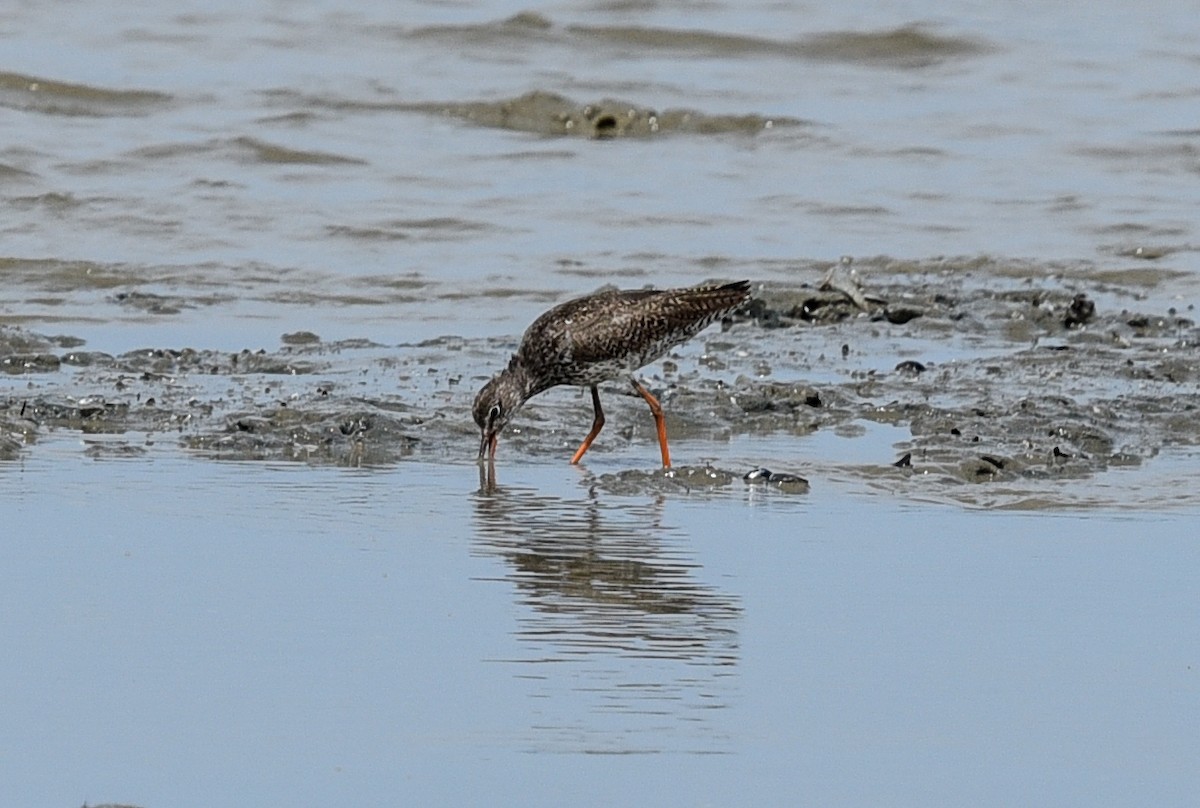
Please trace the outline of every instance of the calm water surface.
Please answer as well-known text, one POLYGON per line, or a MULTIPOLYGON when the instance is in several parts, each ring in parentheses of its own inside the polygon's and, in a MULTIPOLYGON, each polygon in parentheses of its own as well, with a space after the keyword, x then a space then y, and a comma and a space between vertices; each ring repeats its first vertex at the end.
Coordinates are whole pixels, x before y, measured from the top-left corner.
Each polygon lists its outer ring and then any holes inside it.
POLYGON ((1200 551, 1185 520, 1100 512, 1053 517, 912 506, 834 494, 800 500, 735 491, 707 499, 652 501, 595 495, 585 471, 515 466, 496 493, 479 492, 474 467, 416 464, 369 472, 197 462, 168 453, 133 461, 81 461, 65 443, 0 472, 11 532, 0 546, 6 778, 0 796, 11 805, 64 805, 118 798, 141 805, 306 804, 389 801, 601 804, 623 799, 674 804, 793 801, 816 804, 1186 803, 1194 785, 1197 628, 1189 616, 1200 576, 1200 551))
MULTIPOLYGON (((1172 491, 1195 480, 1195 453, 1166 456, 1151 474, 1077 483, 1078 510, 991 511, 899 500, 832 476, 800 498, 741 488, 681 497, 612 496, 590 476, 645 464, 644 454, 598 454, 587 471, 507 457, 497 492, 480 492, 474 465, 432 461, 358 470, 198 460, 161 435, 141 458, 91 460, 83 435, 58 432, 0 468, 0 692, 0 806, 72 806, 110 801, 147 806, 398 804, 1190 805, 1200 790, 1200 631, 1194 614, 1200 576, 1194 497, 1172 505, 1172 491)), ((583 3, 544 7, 510 3, 55 3, 15 1, 0 10, 0 323, 85 339, 87 349, 114 354, 145 347, 272 348, 294 330, 402 346, 441 335, 511 339, 549 303, 598 286, 689 283, 713 276, 800 280, 797 263, 848 256, 1002 256, 1056 268, 1171 270, 1174 279, 1145 294, 1186 303, 1199 287, 1200 24, 1191 3, 1092 3, 1087 12, 1038 4, 583 3), (485 127, 426 106, 509 100, 536 89, 586 104, 612 97, 639 106, 801 121, 748 132, 600 141, 485 127)), ((787 438, 772 446, 682 446, 687 455, 769 456, 794 469, 815 450, 859 458, 863 444, 787 438)), ((470 383, 448 401, 466 420, 470 383)), ((472 382, 491 367, 448 366, 472 382)), ((8 377, 7 393, 36 380, 8 377)))

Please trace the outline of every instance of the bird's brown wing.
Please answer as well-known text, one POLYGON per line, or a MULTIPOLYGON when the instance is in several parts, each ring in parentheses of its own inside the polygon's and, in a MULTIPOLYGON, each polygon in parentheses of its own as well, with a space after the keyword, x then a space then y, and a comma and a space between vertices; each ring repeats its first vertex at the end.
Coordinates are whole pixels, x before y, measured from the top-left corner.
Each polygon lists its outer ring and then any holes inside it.
POLYGON ((542 315, 526 332, 521 348, 540 346, 544 350, 551 347, 552 354, 577 366, 626 359, 632 368, 656 359, 671 348, 689 339, 705 327, 738 306, 749 297, 749 283, 739 282, 726 285, 658 290, 630 290, 605 292, 566 302, 542 315))
POLYGON ((624 290, 603 292, 568 301, 547 311, 535 320, 525 332, 519 351, 523 359, 534 359, 531 352, 546 351, 556 356, 584 362, 594 361, 611 335, 615 312, 630 311, 631 306, 664 294, 662 290, 624 290))

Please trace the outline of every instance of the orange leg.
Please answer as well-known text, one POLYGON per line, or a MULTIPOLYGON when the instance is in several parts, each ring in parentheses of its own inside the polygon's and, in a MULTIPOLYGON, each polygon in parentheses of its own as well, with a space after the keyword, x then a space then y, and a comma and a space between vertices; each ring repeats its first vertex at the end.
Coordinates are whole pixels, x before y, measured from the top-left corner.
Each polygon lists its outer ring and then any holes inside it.
POLYGON ((671 467, 664 416, 660 405, 656 398, 635 379, 631 378, 631 382, 639 394, 645 399, 649 406, 656 423, 662 458, 662 462, 665 469, 671 467))
POLYGON ((598 388, 594 385, 590 387, 594 409, 594 421, 591 430, 582 443, 571 460, 571 464, 577 464, 588 449, 605 424, 605 420, 598 394, 598 388))

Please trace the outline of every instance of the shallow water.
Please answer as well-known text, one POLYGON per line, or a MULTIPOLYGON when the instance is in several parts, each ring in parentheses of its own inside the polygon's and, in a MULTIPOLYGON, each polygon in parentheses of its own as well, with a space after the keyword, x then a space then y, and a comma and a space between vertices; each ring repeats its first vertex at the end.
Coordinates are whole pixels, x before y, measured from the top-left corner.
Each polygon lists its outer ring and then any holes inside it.
POLYGON ((964 803, 1152 801, 1183 805, 1194 781, 1195 628, 1190 620, 1200 551, 1185 521, 1094 510, 1082 515, 980 513, 832 493, 803 499, 742 490, 714 498, 650 500, 597 494, 585 470, 516 465, 497 492, 479 492, 472 465, 403 464, 391 470, 346 471, 292 465, 201 463, 164 451, 137 460, 85 461, 65 442, 0 471, 0 493, 20 528, 1 544, 5 661, 0 667, 9 737, 6 804, 65 804, 117 795, 136 804, 323 804, 368 799, 549 805, 565 798, 593 805, 629 796, 680 805, 804 795, 816 802, 964 803))
MULTIPOLYGON (((683 805, 807 794, 819 802, 982 803, 1132 801, 1186 804, 1194 779, 1197 632, 1189 615, 1200 569, 1192 510, 1151 502, 1153 510, 981 511, 907 501, 854 487, 854 475, 815 480, 816 493, 798 497, 747 485, 687 496, 611 495, 598 480, 637 459, 600 453, 585 469, 516 461, 502 467, 497 490, 482 489, 474 465, 416 461, 375 469, 196 460, 164 440, 132 460, 86 457, 78 435, 49 436, 21 460, 0 465, 0 491, 12 529, 0 545, 5 690, 12 776, 5 781, 4 802, 68 804, 109 794, 136 804, 317 803, 388 798, 512 804, 609 803, 629 796, 683 805)), ((829 436, 852 463, 863 438, 829 436)), ((733 441, 731 453, 761 457, 754 441, 733 441)))
POLYGON ((2 353, 0 425, 0 647, 1 805, 438 803, 547 804, 1189 804, 1197 789, 1200 635, 1192 615, 1198 580, 1196 397, 1200 31, 1190 4, 1050 6, 593 3, 545 8, 503 2, 364 4, 310 3, 10 3, 0 10, 0 318, 2 353), (860 316, 822 324, 746 320, 703 336, 646 374, 665 390, 679 475, 664 479, 641 405, 606 392, 611 422, 582 470, 564 464, 591 415, 573 392, 546 393, 503 442, 495 487, 480 483, 469 399, 548 305, 596 288, 750 277, 772 306, 810 292, 842 254, 894 302, 920 298, 926 315, 906 327, 860 316), (755 465, 808 478, 808 494, 741 481, 755 465), (1094 322, 1062 329, 1064 303, 1081 292, 1098 307, 1094 322), (792 417, 799 388, 812 384, 827 407, 792 417), (892 371, 904 359, 932 368, 907 384, 892 371), (371 420, 366 443, 337 432, 371 420), (972 471, 964 453, 1008 463, 972 471))

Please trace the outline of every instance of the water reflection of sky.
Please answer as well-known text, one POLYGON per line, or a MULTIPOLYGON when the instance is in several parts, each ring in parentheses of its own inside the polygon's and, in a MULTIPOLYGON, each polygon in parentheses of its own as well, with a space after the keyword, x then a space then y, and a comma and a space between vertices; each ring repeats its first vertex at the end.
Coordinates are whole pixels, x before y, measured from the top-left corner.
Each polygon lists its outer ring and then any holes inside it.
POLYGON ((1151 796, 1162 805, 1194 785, 1196 630, 1192 614, 1200 561, 1188 512, 1162 509, 1157 517, 1092 507, 1084 513, 987 511, 896 501, 892 494, 848 493, 820 477, 802 498, 738 489, 651 496, 610 494, 589 482, 588 471, 545 463, 503 465, 494 489, 479 489, 475 466, 409 462, 371 471, 206 461, 157 444, 137 459, 88 459, 70 435, 46 436, 35 453, 0 466, 6 528, 0 547, 0 686, 6 694, 0 738, 14 773, 0 782, 0 801, 9 804, 115 799, 141 805, 387 801, 390 796, 531 805, 558 805, 566 792, 585 804, 617 801, 631 789, 672 802, 767 802, 803 791, 822 804, 966 802, 982 788, 1063 804, 1151 796))

